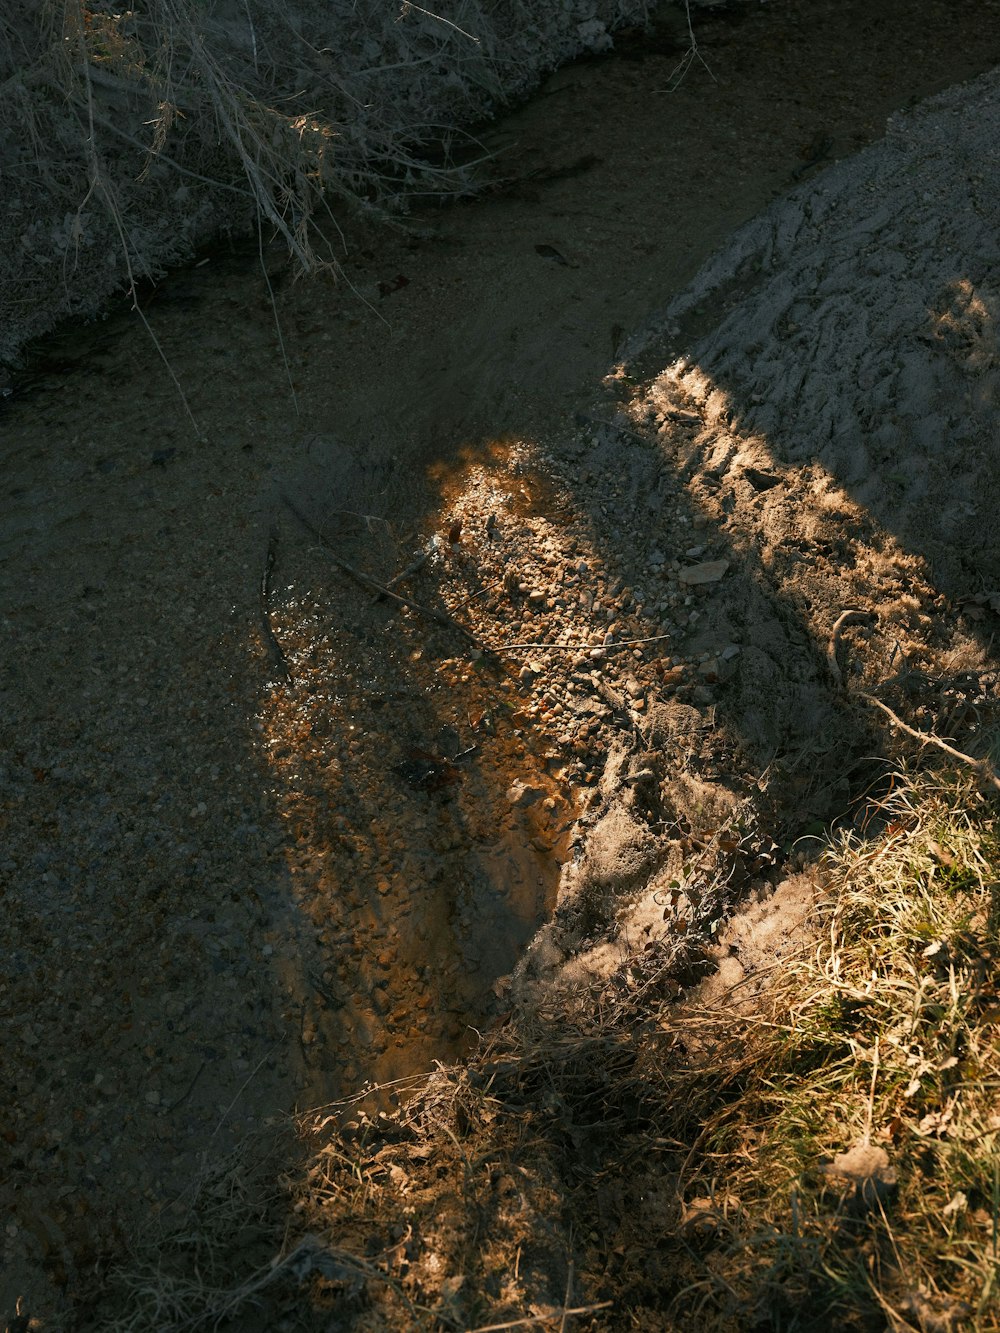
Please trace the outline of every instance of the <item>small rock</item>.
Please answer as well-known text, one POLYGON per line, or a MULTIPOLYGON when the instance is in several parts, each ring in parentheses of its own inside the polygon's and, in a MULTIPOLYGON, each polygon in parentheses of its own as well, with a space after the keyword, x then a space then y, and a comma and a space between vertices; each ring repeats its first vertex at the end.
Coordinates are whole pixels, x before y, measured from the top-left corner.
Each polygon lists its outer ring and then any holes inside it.
POLYGON ((678 574, 679 581, 686 586, 695 586, 711 584, 720 581, 729 569, 729 562, 725 560, 716 560, 682 568, 678 574))
POLYGON ((506 797, 509 804, 516 808, 524 808, 534 804, 545 796, 545 792, 539 788, 530 786, 516 779, 507 790, 506 797))
POLYGON ((872 1205, 894 1193, 897 1186, 897 1173, 890 1163, 889 1155, 883 1148, 862 1143, 836 1155, 832 1163, 820 1165, 821 1172, 836 1182, 853 1185, 858 1199, 866 1204, 872 1205))

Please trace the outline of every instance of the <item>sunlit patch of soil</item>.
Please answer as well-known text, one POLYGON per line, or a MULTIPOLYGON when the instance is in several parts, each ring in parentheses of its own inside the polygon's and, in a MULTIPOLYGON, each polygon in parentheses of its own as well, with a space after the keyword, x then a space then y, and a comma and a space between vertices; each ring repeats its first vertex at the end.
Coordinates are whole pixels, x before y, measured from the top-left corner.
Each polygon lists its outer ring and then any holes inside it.
MULTIPOLYGON (((489 650, 506 639, 552 633, 560 618, 549 588, 521 590, 529 557, 549 548, 552 581, 575 556, 552 545, 562 530, 558 519, 527 515, 542 492, 541 476, 510 477, 510 448, 498 446, 486 465, 463 464, 439 481, 444 501, 423 535, 428 560, 398 591, 469 626, 481 647, 418 610, 369 595, 325 565, 316 544, 283 545, 271 619, 289 664, 293 683, 272 680, 258 710, 260 737, 287 830, 286 862, 299 918, 315 947, 312 964, 300 956, 282 965, 290 1006, 299 1010, 300 1051, 316 1095, 329 1098, 365 1082, 385 1085, 460 1054, 482 1026, 503 1012, 504 983, 537 927, 552 910, 577 811, 575 785, 588 774, 588 727, 568 729, 562 708, 544 694, 541 664, 489 650), (547 530, 525 545, 522 529, 533 523, 547 530), (297 587, 281 586, 293 562, 297 587)), ((353 566, 364 569, 365 549, 357 540, 347 553, 353 566)), ((400 549, 398 569, 411 558, 400 549)))

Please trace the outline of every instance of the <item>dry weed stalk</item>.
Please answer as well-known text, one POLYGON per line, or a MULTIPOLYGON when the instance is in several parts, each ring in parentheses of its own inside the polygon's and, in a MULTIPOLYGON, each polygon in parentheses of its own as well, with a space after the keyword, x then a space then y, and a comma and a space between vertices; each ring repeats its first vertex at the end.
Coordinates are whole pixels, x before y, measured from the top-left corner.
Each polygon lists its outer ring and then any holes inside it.
MULTIPOLYGON (((68 314, 93 315, 114 290, 156 277, 219 232, 249 233, 257 224, 279 240, 300 272, 337 271, 349 221, 394 220, 413 198, 468 193, 480 148, 462 125, 481 121, 587 42, 572 4, 541 8, 518 1, 457 0, 440 13, 415 5, 385 6, 378 0, 296 0, 277 6, 258 0, 157 0, 126 11, 85 0, 42 0, 0 16, 0 137, 4 142, 5 209, 0 224, 0 360, 12 361, 26 341, 68 314)), ((645 18, 647 0, 580 0, 579 10, 610 25, 645 18)))

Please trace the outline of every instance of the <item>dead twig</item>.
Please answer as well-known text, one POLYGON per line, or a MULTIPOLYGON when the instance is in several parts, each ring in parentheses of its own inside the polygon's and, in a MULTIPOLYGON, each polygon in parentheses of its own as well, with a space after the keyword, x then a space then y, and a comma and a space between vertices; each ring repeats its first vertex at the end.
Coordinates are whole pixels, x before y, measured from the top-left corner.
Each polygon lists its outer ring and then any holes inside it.
POLYGON ((291 685, 294 681, 284 652, 273 630, 270 615, 271 576, 276 559, 277 531, 272 527, 270 531, 265 562, 261 577, 259 597, 262 629, 273 665, 286 682, 291 685))
POLYGON ((471 594, 459 603, 457 609, 461 609, 477 599, 485 595, 503 583, 504 579, 498 579, 488 584, 476 592, 471 594))
POLYGON ((387 598, 443 625, 458 632, 482 651, 489 651, 470 630, 446 613, 423 605, 394 592, 343 560, 335 551, 319 528, 302 512, 286 493, 281 498, 296 518, 316 539, 325 553, 334 565, 363 588, 377 596, 387 598))
POLYGON ((563 1322, 566 1318, 594 1313, 600 1310, 610 1308, 613 1303, 608 1301, 591 1305, 551 1311, 547 1314, 532 1316, 505 1322, 481 1326, 468 1330, 467 1333, 498 1333, 502 1330, 521 1328, 545 1323, 560 1317, 563 1322))
POLYGON ((579 642, 528 642, 509 644, 499 644, 492 647, 491 651, 497 654, 510 651, 556 649, 589 650, 598 647, 606 651, 643 645, 673 638, 675 634, 663 634, 644 638, 634 639, 596 645, 579 642))
POLYGON ((929 733, 922 732, 906 723, 887 705, 872 695, 859 691, 857 695, 886 714, 895 726, 922 744, 932 745, 955 759, 977 771, 983 781, 1000 791, 1000 780, 988 759, 984 758, 978 759, 958 750, 939 738, 929 733))
POLYGON ((574 1271, 574 1265, 572 1260, 570 1260, 568 1266, 567 1280, 564 1298, 564 1307, 559 1327, 559 1333, 565 1333, 566 1321, 569 1314, 569 1301, 571 1293, 574 1271))
POLYGON ((190 1095, 207 1065, 207 1061, 202 1061, 197 1071, 184 1092, 173 1102, 166 1107, 165 1114, 170 1114, 180 1106, 190 1095))
POLYGON ((839 645, 843 630, 848 624, 857 623, 872 624, 875 620, 874 614, 853 608, 842 612, 835 622, 828 641, 826 657, 829 669, 834 681, 838 688, 843 688, 843 677, 837 657, 839 645))
POLYGON ((401 571, 388 580, 385 586, 388 591, 410 578, 414 574, 420 570, 430 557, 436 547, 430 542, 413 561, 401 571))

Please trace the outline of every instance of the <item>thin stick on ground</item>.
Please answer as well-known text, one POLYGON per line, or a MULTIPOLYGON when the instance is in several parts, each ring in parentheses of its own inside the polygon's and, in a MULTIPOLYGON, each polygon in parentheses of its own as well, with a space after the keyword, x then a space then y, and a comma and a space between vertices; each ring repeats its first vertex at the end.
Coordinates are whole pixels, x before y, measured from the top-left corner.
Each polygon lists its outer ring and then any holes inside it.
POLYGON ((257 235, 259 264, 267 289, 276 331, 277 338, 294 411, 296 416, 300 416, 298 399, 287 354, 281 322, 272 284, 264 253, 262 218, 259 211, 257 217, 257 235))
POLYGON ((294 682, 286 656, 273 630, 270 612, 271 576, 275 562, 277 537, 276 531, 273 527, 270 532, 266 556, 259 589, 259 600, 262 628, 273 666, 290 686, 294 682))
POLYGON ((498 654, 511 651, 555 649, 570 650, 591 650, 598 647, 605 651, 633 647, 674 638, 674 634, 662 634, 645 638, 626 640, 596 645, 582 642, 522 642, 511 644, 499 644, 492 647, 491 651, 498 654))
POLYGON ((564 1298, 564 1307, 559 1327, 559 1333, 565 1333, 566 1321, 569 1316, 569 1300, 571 1295, 574 1272, 573 1260, 568 1262, 567 1280, 564 1298))
POLYGON ((931 745, 978 772, 982 780, 1000 791, 1000 779, 987 758, 977 759, 951 746, 946 742, 931 734, 923 732, 908 725, 887 705, 875 697, 859 690, 856 695, 886 714, 896 727, 922 744, 931 745))
POLYGON ((327 556, 341 571, 368 591, 378 596, 387 598, 443 625, 457 631, 482 651, 491 651, 477 639, 473 633, 446 613, 423 605, 394 592, 354 567, 337 554, 321 531, 286 494, 281 497, 292 513, 316 539, 327 556))
POLYGON ((517 1329, 546 1323, 558 1317, 563 1319, 571 1317, 590 1314, 611 1307, 612 1302, 608 1301, 591 1305, 553 1311, 547 1314, 526 1317, 510 1321, 480 1326, 470 1330, 469 1333, 499 1333, 503 1330, 517 1329))
POLYGON ((430 557, 434 549, 432 545, 428 545, 411 563, 398 573, 388 580, 385 586, 387 590, 391 590, 398 585, 411 577, 420 570, 430 557))
POLYGON ((843 611, 837 619, 831 631, 827 647, 827 656, 828 668, 838 688, 843 688, 843 676, 838 660, 838 650, 843 630, 847 625, 855 623, 872 624, 875 618, 872 614, 856 608, 851 608, 843 611))

